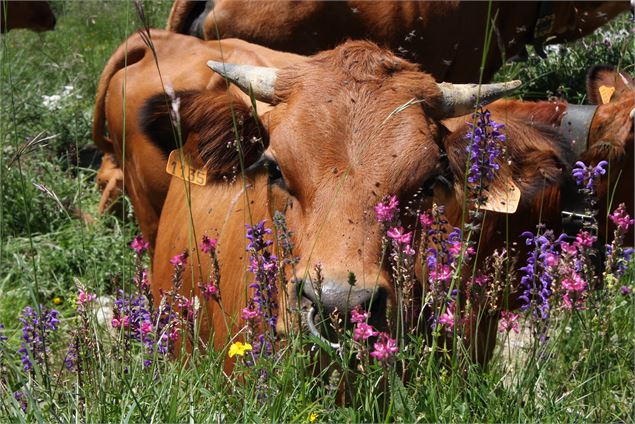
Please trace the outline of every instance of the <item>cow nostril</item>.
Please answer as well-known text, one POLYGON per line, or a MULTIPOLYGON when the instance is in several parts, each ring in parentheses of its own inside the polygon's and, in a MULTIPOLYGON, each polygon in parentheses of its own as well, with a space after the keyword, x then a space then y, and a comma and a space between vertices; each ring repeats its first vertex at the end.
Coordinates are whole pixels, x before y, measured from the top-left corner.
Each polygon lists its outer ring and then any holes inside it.
POLYGON ((310 300, 314 306, 318 308, 318 312, 322 317, 321 321, 326 321, 333 312, 337 311, 342 323, 350 323, 350 312, 357 307, 370 313, 370 322, 373 326, 380 327, 385 327, 386 313, 388 295, 387 290, 379 286, 369 288, 356 286, 352 286, 346 283, 336 282, 324 282, 320 292, 309 283, 305 283, 302 292, 302 296, 310 300))

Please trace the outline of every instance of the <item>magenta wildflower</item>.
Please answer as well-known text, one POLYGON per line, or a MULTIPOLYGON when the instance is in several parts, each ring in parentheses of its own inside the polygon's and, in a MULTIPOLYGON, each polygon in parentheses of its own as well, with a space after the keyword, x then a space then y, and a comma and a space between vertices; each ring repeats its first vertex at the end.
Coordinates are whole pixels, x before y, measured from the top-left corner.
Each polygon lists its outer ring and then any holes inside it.
POLYGON ((371 337, 375 336, 379 334, 372 326, 364 322, 359 322, 355 328, 353 338, 356 341, 364 341, 371 337))
POLYGON ((408 244, 404 246, 402 251, 405 255, 410 256, 414 256, 416 252, 409 244, 408 244))
POLYGON ((412 235, 412 232, 404 232, 403 227, 395 227, 388 230, 387 233, 388 237, 392 239, 396 242, 400 244, 405 245, 410 244, 412 235))
POLYGON ((90 303, 96 299, 96 294, 86 292, 82 290, 79 290, 78 298, 77 301, 79 305, 82 305, 86 303, 90 303))
POLYGON ((446 326, 448 330, 451 330, 454 326, 455 322, 454 309, 455 308, 454 303, 452 303, 447 305, 445 312, 439 316, 438 321, 439 324, 446 326))
POLYGON ((483 274, 479 274, 474 278, 474 282, 477 286, 482 287, 486 286, 488 283, 490 279, 491 278, 487 275, 483 274))
POLYGON ((138 256, 140 256, 145 252, 147 251, 150 245, 143 239, 142 235, 137 235, 130 244, 130 247, 135 251, 138 256))
POLYGON ((366 311, 362 311, 359 305, 358 304, 351 312, 351 318, 350 322, 356 324, 360 323, 365 322, 367 321, 369 317, 369 313, 366 311))
POLYGON ((211 283, 206 284, 202 283, 199 283, 199 287, 203 296, 206 300, 218 298, 217 297, 219 291, 218 288, 215 284, 211 283))
POLYGON ((634 222, 634 220, 630 218, 628 214, 625 209, 625 206, 622 202, 618 207, 613 213, 608 216, 614 224, 618 227, 618 229, 626 233, 630 227, 634 222))
POLYGON ((170 263, 176 268, 179 268, 184 267, 187 262, 188 255, 187 251, 183 251, 185 252, 176 255, 170 259, 170 263))
POLYGON ((435 281, 442 282, 447 282, 451 279, 452 275, 452 269, 447 265, 441 265, 435 269, 431 269, 429 273, 431 279, 435 281))
POLYGON ((394 218, 399 203, 395 195, 390 196, 386 196, 381 202, 376 205, 374 209, 376 213, 376 218, 378 222, 383 223, 390 223, 394 218))
POLYGON ((625 285, 624 285, 622 286, 621 286, 620 290, 622 294, 622 295, 626 296, 630 294, 631 294, 632 290, 631 288, 625 285))
POLYGON ((577 249, 575 244, 568 243, 563 241, 560 245, 562 252, 574 256, 577 254, 577 249))
POLYGON ((253 304, 250 305, 242 309, 241 314, 243 319, 247 321, 257 319, 259 316, 259 312, 254 308, 253 304))
POLYGON ((565 278, 562 282, 562 286, 568 291, 575 292, 582 292, 587 288, 587 284, 578 274, 574 274, 573 277, 569 277, 565 278))
POLYGON ((141 333, 145 335, 146 334, 150 333, 153 329, 153 328, 152 324, 148 321, 143 321, 145 322, 142 322, 140 327, 141 333))
POLYGON ((499 323, 499 332, 503 333, 505 332, 514 331, 515 333, 519 333, 518 321, 519 315, 509 311, 502 311, 499 323))
POLYGON ((545 256, 544 262, 545 266, 549 267, 553 267, 557 265, 559 261, 559 256, 553 253, 547 253, 545 256))
POLYGON ((201 244, 199 246, 202 252, 208 254, 216 250, 217 244, 217 240, 215 239, 210 239, 207 235, 203 235, 201 244))
POLYGON ((575 243, 579 246, 588 247, 592 247, 597 238, 589 233, 588 231, 580 231, 576 237, 576 239, 575 243))
POLYGON ((133 278, 133 280, 138 287, 143 290, 147 290, 149 288, 149 284, 148 273, 146 269, 141 269, 133 278))
POLYGON ((429 230, 433 224, 434 223, 434 219, 431 212, 427 211, 420 214, 420 222, 422 226, 422 230, 425 231, 429 230))
POLYGON ((374 351, 370 353, 372 357, 381 362, 386 362, 392 358, 398 351, 398 348, 396 340, 391 338, 387 333, 383 332, 379 334, 379 340, 373 344, 374 351))

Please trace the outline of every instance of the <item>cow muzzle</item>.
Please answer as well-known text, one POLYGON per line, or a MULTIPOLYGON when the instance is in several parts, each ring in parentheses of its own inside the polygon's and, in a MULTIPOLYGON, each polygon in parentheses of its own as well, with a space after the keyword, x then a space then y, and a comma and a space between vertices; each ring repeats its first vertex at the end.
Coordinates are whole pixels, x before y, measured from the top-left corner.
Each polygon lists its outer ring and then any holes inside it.
POLYGON ((369 324, 378 329, 385 329, 387 325, 387 309, 388 297, 387 290, 378 285, 374 287, 363 287, 349 284, 345 282, 325 281, 319 288, 313 286, 309 281, 299 282, 302 297, 311 302, 311 306, 306 313, 305 317, 308 330, 315 336, 321 339, 333 347, 338 349, 339 345, 335 340, 335 326, 351 326, 350 317, 351 311, 356 308, 370 312, 369 324))

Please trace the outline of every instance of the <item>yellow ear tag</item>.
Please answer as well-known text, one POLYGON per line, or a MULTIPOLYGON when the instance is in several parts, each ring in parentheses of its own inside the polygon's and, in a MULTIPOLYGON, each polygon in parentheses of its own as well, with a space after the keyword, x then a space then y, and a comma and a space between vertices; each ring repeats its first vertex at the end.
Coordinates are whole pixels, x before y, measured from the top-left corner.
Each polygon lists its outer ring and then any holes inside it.
POLYGON ((205 186, 207 182, 207 169, 198 169, 193 166, 191 157, 185 152, 181 153, 181 149, 171 151, 166 166, 166 173, 174 176, 178 178, 197 185, 205 186))
POLYGON ((603 85, 599 87, 599 91, 601 98, 602 104, 606 104, 609 103, 612 96, 615 91, 615 87, 605 86, 603 85))
POLYGON ((506 190, 502 192, 487 193, 487 199, 486 204, 479 207, 484 210, 495 212, 511 214, 515 213, 518 207, 521 195, 520 190, 512 180, 506 190))

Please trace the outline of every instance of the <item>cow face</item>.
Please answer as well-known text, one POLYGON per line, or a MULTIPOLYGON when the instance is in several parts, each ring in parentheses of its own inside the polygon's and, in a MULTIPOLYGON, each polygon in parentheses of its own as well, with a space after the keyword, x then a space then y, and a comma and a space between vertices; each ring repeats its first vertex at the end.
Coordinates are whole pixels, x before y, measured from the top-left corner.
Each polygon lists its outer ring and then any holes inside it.
POLYGON ((387 272, 381 265, 381 230, 372 208, 387 194, 396 194, 402 200, 409 199, 431 178, 439 173, 440 141, 445 131, 425 112, 439 102, 440 92, 430 77, 417 71, 415 67, 376 48, 369 49, 367 45, 353 45, 316 58, 303 65, 281 71, 277 81, 275 94, 277 105, 264 119, 270 136, 270 144, 266 153, 277 165, 280 171, 272 195, 276 207, 285 209, 288 223, 296 235, 296 247, 301 260, 296 278, 304 281, 304 294, 315 303, 319 298, 309 281, 311 268, 318 262, 322 265, 324 280, 320 298, 327 313, 338 310, 342 313, 349 309, 347 302, 372 310, 372 315, 380 326, 384 320, 386 307, 394 302, 394 291, 387 272), (391 116, 392 112, 413 99, 425 99, 422 103, 391 116), (348 282, 352 272, 357 282, 352 289, 348 282))
MULTIPOLYGON (((633 168, 634 150, 635 84, 631 76, 624 72, 618 72, 607 66, 594 66, 589 72, 587 78, 587 94, 590 101, 598 106, 589 131, 589 149, 582 155, 581 160, 588 164, 596 165, 599 161, 604 160, 609 161, 609 173, 603 178, 598 186, 598 191, 600 210, 598 224, 602 234, 607 227, 606 221, 607 211, 607 196, 611 202, 611 209, 615 209, 619 204, 624 203, 628 213, 632 215, 634 210, 633 197, 633 187, 634 173, 633 168)), ((634 236, 632 231, 626 235, 625 241, 626 245, 632 245, 634 236)))
MULTIPOLYGON (((337 310, 342 314, 358 305, 370 312, 376 326, 385 327, 386 309, 394 310, 395 292, 382 258, 382 233, 372 208, 387 194, 396 194, 404 205, 424 186, 441 172, 442 141, 447 133, 437 120, 448 115, 465 113, 473 105, 475 92, 454 91, 436 83, 430 76, 418 71, 417 67, 370 43, 350 42, 334 50, 317 55, 305 62, 281 70, 272 75, 270 71, 255 75, 252 68, 232 79, 253 91, 261 100, 268 97, 275 107, 262 118, 269 137, 268 147, 264 154, 270 170, 271 202, 276 209, 285 211, 288 225, 294 232, 296 253, 302 259, 292 278, 303 287, 303 295, 314 303, 320 299, 327 314, 337 310), (324 281, 319 295, 310 282, 311 270, 316 263, 322 264, 324 281), (351 274, 355 275, 356 285, 350 286, 351 274)), ((483 86, 482 93, 487 100, 493 95, 483 86)), ((219 71, 231 74, 219 63, 219 71)))

